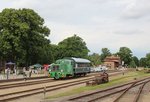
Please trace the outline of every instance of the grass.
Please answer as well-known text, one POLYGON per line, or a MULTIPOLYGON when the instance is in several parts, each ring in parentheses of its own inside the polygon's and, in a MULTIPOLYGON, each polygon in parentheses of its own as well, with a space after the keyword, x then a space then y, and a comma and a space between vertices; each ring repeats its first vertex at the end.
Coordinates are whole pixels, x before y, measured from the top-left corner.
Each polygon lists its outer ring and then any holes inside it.
POLYGON ((80 93, 83 92, 92 90, 101 89, 108 88, 108 87, 121 84, 134 80, 134 78, 143 78, 149 76, 150 76, 150 74, 146 73, 145 73, 142 71, 135 71, 137 72, 133 71, 135 72, 130 72, 126 73, 123 75, 112 76, 109 80, 111 80, 107 83, 94 86, 82 86, 78 88, 75 88, 69 91, 63 92, 60 93, 52 96, 48 96, 47 99, 55 98, 64 97, 62 96, 67 96, 80 93))

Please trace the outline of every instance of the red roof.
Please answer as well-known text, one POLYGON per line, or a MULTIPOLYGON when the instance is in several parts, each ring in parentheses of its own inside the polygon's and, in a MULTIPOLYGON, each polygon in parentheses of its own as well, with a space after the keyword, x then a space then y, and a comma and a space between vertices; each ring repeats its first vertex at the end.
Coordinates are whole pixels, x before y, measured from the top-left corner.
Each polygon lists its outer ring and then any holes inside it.
POLYGON ((112 56, 108 56, 110 57, 107 57, 103 60, 106 62, 119 62, 117 63, 121 62, 120 57, 112 56))

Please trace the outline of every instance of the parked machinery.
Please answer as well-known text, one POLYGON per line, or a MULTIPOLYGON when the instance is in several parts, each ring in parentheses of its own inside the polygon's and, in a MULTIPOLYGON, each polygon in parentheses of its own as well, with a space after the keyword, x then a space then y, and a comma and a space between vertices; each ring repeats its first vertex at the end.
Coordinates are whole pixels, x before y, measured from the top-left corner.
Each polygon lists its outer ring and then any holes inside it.
POLYGON ((100 75, 96 76, 95 77, 92 81, 87 81, 86 84, 88 86, 99 85, 100 84, 109 82, 109 76, 107 72, 106 74, 105 70, 102 74, 101 72, 100 75))
POLYGON ((50 66, 49 71, 50 77, 51 77, 55 79, 65 78, 70 76, 75 77, 75 76, 79 76, 83 75, 84 76, 88 73, 90 73, 90 68, 91 62, 89 60, 81 58, 76 58, 72 57, 70 58, 66 58, 57 60, 55 63, 51 64, 51 68, 50 66))

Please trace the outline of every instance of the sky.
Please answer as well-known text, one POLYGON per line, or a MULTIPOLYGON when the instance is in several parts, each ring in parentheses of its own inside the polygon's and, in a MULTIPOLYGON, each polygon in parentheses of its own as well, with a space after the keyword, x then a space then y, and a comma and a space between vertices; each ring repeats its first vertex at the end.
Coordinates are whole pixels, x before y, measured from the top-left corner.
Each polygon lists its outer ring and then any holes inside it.
POLYGON ((150 27, 150 0, 0 0, 0 12, 6 8, 28 8, 32 9, 40 15, 45 20, 45 24, 51 31, 49 38, 52 44, 57 44, 61 41, 65 39, 74 35, 75 34, 79 36, 86 42, 87 46, 91 53, 101 53, 101 48, 109 48, 110 52, 114 53, 118 52, 120 47, 126 47, 130 48, 133 53, 133 55, 139 57, 137 58, 145 57, 146 53, 150 53, 150 45, 149 47, 150 42, 149 37, 150 39, 150 33, 149 35, 150 30, 149 25, 150 27))

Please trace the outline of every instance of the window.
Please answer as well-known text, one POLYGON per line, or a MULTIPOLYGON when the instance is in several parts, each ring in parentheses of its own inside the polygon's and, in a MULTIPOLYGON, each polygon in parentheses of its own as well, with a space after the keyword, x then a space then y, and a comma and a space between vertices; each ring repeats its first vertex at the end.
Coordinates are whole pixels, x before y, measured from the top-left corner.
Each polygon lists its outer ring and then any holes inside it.
POLYGON ((76 67, 90 67, 90 64, 88 63, 80 63, 76 64, 79 66, 76 67))
POLYGON ((59 70, 59 66, 58 65, 54 65, 53 67, 52 65, 52 71, 58 71, 59 70))

